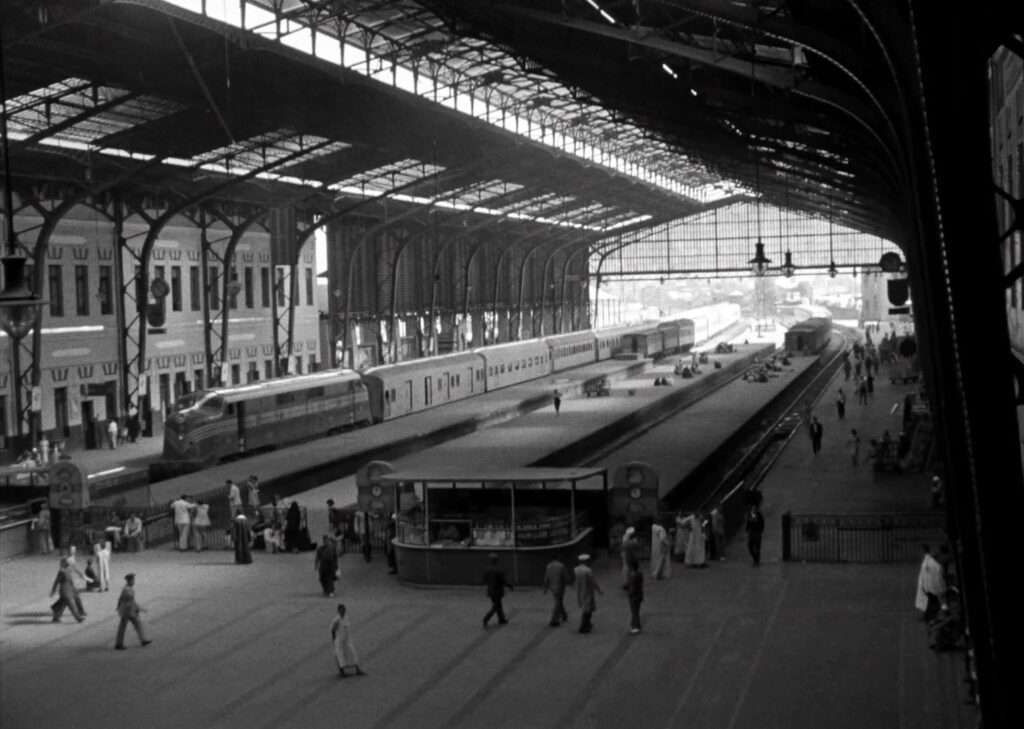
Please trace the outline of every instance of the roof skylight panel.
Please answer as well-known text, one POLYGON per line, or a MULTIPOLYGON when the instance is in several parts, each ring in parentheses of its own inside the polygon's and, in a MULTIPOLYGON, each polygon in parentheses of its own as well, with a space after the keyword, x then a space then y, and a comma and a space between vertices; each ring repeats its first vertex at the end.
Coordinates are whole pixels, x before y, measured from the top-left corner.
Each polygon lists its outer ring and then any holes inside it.
POLYGON ((329 185, 330 189, 335 189, 364 187, 380 191, 385 191, 443 171, 444 167, 411 159, 406 159, 371 169, 329 185))

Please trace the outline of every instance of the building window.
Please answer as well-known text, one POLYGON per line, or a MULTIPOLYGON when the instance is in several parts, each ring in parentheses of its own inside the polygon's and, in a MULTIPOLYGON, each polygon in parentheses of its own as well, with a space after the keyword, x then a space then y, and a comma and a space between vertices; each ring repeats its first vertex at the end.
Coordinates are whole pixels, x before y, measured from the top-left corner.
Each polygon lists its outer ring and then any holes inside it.
POLYGON ((312 353, 309 357, 309 372, 312 373, 317 372, 319 368, 318 364, 316 360, 316 355, 312 353))
POLYGON ((265 360, 265 379, 269 380, 274 378, 274 374, 273 365, 273 361, 268 359, 269 360, 265 360))
POLYGON ((75 265, 75 282, 76 314, 79 316, 89 316, 88 268, 87 265, 75 265))
POLYGON ((276 272, 277 305, 277 306, 282 309, 285 305, 285 271, 284 267, 277 267, 276 272))
POLYGON ((231 364, 231 384, 236 385, 241 384, 240 365, 238 364, 231 364))
POLYGON ((64 315, 63 298, 62 273, 62 267, 59 265, 48 265, 48 293, 50 301, 50 315, 55 317, 64 315))
POLYGON ((210 309, 214 311, 220 309, 219 274, 219 268, 211 266, 208 270, 209 299, 210 309))
POLYGON ((201 310, 201 293, 200 270, 199 266, 190 266, 189 272, 190 280, 190 304, 192 312, 201 310))
POLYGON ((310 306, 314 305, 314 284, 313 271, 310 267, 305 270, 306 296, 306 304, 310 306))
POLYGON ((295 374, 302 374, 303 361, 301 356, 297 356, 295 364, 295 371, 294 369, 295 374))
POLYGON ((265 267, 260 268, 261 286, 261 305, 265 308, 269 308, 271 304, 270 281, 270 275, 269 268, 265 267))
MULTIPOLYGON (((238 309, 238 300, 237 291, 234 293, 230 293, 228 299, 228 305, 230 309, 238 309)), ((231 284, 239 284, 238 275, 236 267, 232 266, 230 270, 230 278, 229 280, 231 284)))
POLYGON ((113 313, 113 270, 112 266, 102 264, 99 268, 99 285, 100 315, 109 315, 113 313))
POLYGON ((252 267, 245 267, 244 272, 245 307, 249 309, 254 308, 253 273, 252 267))
POLYGON ((197 391, 203 389, 204 377, 204 369, 194 369, 194 386, 197 391))
POLYGON ((181 270, 181 266, 171 266, 171 281, 170 288, 172 305, 171 307, 172 311, 182 311, 182 293, 181 270))

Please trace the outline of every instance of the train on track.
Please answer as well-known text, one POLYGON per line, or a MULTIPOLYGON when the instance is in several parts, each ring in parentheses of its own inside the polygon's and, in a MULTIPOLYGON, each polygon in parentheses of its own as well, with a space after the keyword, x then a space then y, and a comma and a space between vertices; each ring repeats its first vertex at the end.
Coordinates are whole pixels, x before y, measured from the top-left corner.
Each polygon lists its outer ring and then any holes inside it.
POLYGON ((362 372, 339 369, 248 384, 193 392, 179 398, 165 419, 163 460, 201 468, 229 458, 384 421, 621 355, 652 357, 686 351, 741 320, 737 304, 723 303, 688 311, 675 318, 611 329, 583 331, 509 343, 370 368, 362 372))

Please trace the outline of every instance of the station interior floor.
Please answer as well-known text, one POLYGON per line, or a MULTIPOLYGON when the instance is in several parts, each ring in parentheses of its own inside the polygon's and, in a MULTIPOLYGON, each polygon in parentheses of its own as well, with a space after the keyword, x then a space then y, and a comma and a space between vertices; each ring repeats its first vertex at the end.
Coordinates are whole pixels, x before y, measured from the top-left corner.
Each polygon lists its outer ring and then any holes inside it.
POLYGON ((83 594, 88 619, 52 624, 48 608, 56 555, 20 557, 0 566, 0 727, 57 726, 93 728, 194 726, 257 729, 276 727, 561 728, 643 726, 729 729, 885 727, 915 729, 976 726, 977 708, 967 704, 963 653, 933 653, 913 602, 918 564, 883 565, 782 563, 780 521, 786 510, 825 513, 920 511, 929 508, 929 473, 911 473, 873 479, 869 465, 852 466, 845 445, 849 427, 857 427, 866 440, 899 426, 892 407, 912 385, 894 385, 882 377, 868 406, 857 405, 846 383, 835 381, 815 409, 825 428, 823 451, 815 457, 805 433, 797 433, 762 484, 767 525, 762 566, 752 567, 741 535, 730 542, 726 559, 700 571, 674 564, 671 579, 645 581, 644 632, 631 636, 619 562, 601 557, 594 567, 601 588, 593 633, 580 635, 575 597, 566 596, 571 621, 559 628, 549 628, 550 598, 531 586, 512 591, 504 601, 510 624, 481 628, 488 602, 482 587, 416 589, 396 583, 380 558, 366 564, 356 554, 343 557, 336 599, 321 597, 311 554, 256 554, 252 565, 235 566, 230 552, 179 553, 167 547, 113 556, 111 591, 83 594), (130 631, 126 651, 113 651, 117 596, 127 572, 132 572, 151 644, 143 649, 130 631), (366 677, 337 678, 329 630, 339 600, 348 606, 353 638, 366 677), (833 404, 838 386, 848 393, 846 420, 839 422, 833 404))

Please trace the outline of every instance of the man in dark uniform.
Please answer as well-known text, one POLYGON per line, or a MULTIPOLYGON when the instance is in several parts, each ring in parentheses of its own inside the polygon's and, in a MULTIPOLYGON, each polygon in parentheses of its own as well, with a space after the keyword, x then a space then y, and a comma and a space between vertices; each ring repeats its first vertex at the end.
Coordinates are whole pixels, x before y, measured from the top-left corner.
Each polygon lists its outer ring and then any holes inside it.
POLYGON ((141 610, 135 599, 134 584, 135 577, 134 573, 130 573, 125 576, 126 584, 119 597, 116 609, 120 617, 119 625, 116 638, 115 648, 119 650, 125 650, 124 639, 126 628, 129 622, 133 625, 140 639, 142 646, 146 646, 152 642, 146 638, 139 615, 141 610))
POLYGON ((751 504, 749 509, 745 528, 747 533, 748 545, 748 549, 751 555, 754 566, 758 566, 760 563, 762 537, 765 525, 763 516, 757 504, 751 504))
POLYGON ((823 427, 822 425, 816 416, 812 416, 810 424, 810 434, 812 445, 812 451, 815 456, 820 452, 823 433, 823 427))
POLYGON ((491 602, 491 608, 483 618, 483 625, 485 629, 491 616, 497 615, 499 624, 504 624, 508 622, 503 610, 502 601, 504 594, 504 588, 515 589, 506 579, 504 571, 497 567, 498 557, 497 553, 490 553, 489 558, 490 566, 485 573, 483 581, 487 589, 487 594, 491 602))
POLYGON ((385 552, 389 574, 395 574, 398 572, 397 567, 397 557, 395 547, 393 540, 397 539, 397 514, 392 514, 387 525, 385 535, 385 552))

